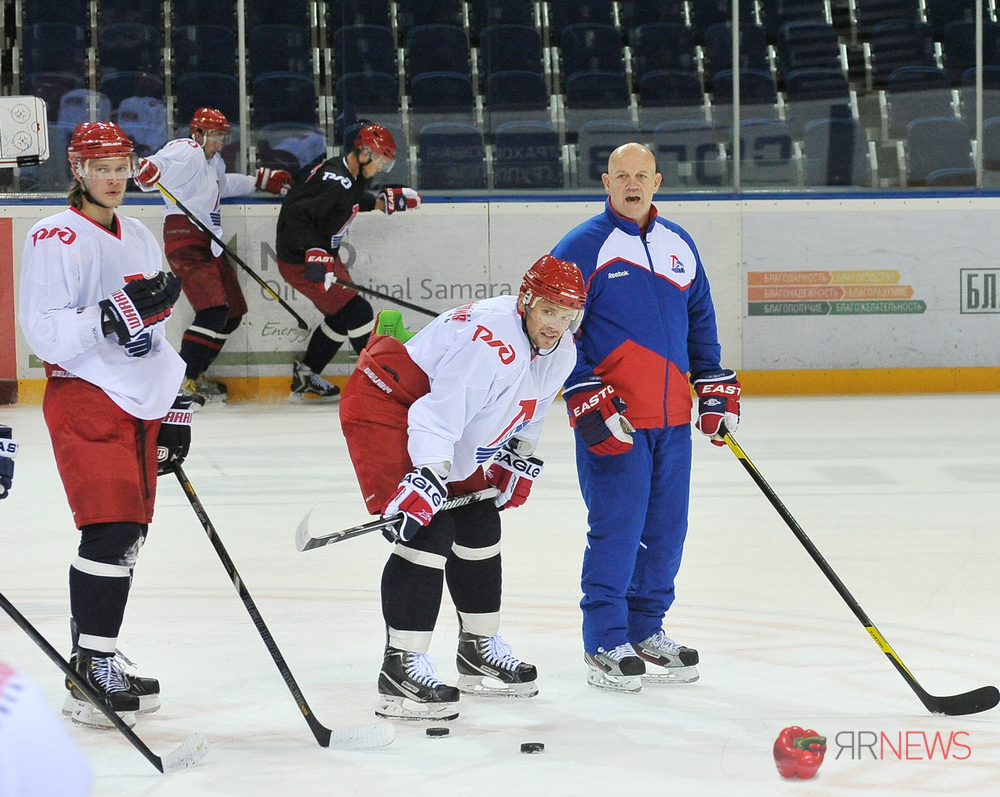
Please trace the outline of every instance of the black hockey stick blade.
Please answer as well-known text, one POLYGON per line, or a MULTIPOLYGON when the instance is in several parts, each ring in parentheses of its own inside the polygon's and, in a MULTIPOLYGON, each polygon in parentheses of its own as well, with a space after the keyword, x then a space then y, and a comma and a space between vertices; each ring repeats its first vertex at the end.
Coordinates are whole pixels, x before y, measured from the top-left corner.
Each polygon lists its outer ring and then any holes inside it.
POLYGON ((176 464, 174 471, 177 478, 231 580, 263 642, 311 731, 320 746, 346 750, 370 749, 388 745, 394 740, 395 730, 390 723, 381 723, 344 729, 332 730, 320 723, 313 713, 292 674, 235 565, 224 546, 196 493, 193 486, 180 466, 176 464))
POLYGON ((958 716, 978 713, 992 709, 1000 703, 1000 691, 994 686, 985 686, 962 694, 947 696, 934 696, 924 690, 909 671, 820 552, 730 433, 724 435, 725 442, 778 513, 873 639, 930 713, 952 716, 958 716))
MULTIPOLYGON (((312 537, 308 527, 311 514, 315 508, 315 504, 299 523, 295 537, 296 550, 301 552, 321 547, 373 532, 383 530, 399 522, 400 516, 384 518, 350 528, 337 531, 316 537, 312 537)), ((443 510, 453 509, 473 503, 494 498, 500 493, 497 489, 492 487, 465 495, 447 499, 442 506, 443 510)))
POLYGON ((88 684, 80 679, 77 672, 70 665, 16 608, 6 597, 0 594, 0 606, 28 635, 86 697, 111 723, 159 772, 167 774, 191 767, 205 756, 209 748, 208 741, 202 733, 194 733, 177 748, 162 758, 154 753, 134 732, 100 697, 88 684))

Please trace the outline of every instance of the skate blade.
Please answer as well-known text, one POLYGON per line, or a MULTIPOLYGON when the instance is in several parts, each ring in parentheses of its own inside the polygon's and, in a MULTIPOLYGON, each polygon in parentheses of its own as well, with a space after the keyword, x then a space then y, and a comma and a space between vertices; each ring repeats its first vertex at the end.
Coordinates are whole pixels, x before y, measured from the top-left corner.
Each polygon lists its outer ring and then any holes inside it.
POLYGON ((603 671, 591 669, 587 678, 588 684, 602 689, 626 693, 636 693, 640 691, 642 686, 642 676, 614 676, 606 674, 603 671))
MULTIPOLYGON (((84 703, 73 711, 70 717, 73 723, 78 725, 100 729, 115 729, 114 724, 98 709, 89 703, 84 703)), ((117 712, 119 717, 127 727, 132 728, 136 725, 136 712, 117 712)))
POLYGON ((457 682, 457 688, 463 693, 480 697, 519 698, 530 698, 536 696, 539 692, 536 682, 520 683, 513 683, 509 684, 487 676, 465 675, 460 675, 457 682))
POLYGON ((421 703, 401 697, 381 695, 375 711, 376 716, 393 720, 416 721, 448 721, 456 719, 459 715, 456 703, 421 703))
MULTIPOLYGON (((134 713, 137 715, 142 715, 154 713, 161 708, 161 702, 158 695, 152 695, 140 696, 140 708, 134 713)), ((90 705, 88 701, 75 698, 71 693, 68 693, 61 709, 63 715, 71 717, 74 711, 82 707, 90 705)))
POLYGON ((647 668, 646 674, 641 677, 644 684, 659 685, 679 684, 692 683, 700 679, 700 675, 695 666, 665 668, 654 665, 647 668))

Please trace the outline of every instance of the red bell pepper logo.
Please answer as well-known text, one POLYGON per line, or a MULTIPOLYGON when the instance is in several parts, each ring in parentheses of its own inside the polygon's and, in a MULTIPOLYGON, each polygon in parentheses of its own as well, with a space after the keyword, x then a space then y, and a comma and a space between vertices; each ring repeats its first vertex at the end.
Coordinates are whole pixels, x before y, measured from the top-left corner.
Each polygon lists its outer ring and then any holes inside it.
POLYGON ((815 775, 822 763, 826 750, 826 738, 809 729, 804 730, 796 725, 782 730, 773 745, 773 753, 777 769, 782 777, 789 778, 796 776, 803 779, 810 779, 815 775))

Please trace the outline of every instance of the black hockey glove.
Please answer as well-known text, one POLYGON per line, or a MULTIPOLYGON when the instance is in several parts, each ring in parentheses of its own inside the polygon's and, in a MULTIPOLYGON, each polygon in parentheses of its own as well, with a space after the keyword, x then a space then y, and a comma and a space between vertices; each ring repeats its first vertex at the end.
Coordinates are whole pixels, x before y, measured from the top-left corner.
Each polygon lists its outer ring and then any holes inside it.
POLYGON ((10 427, 0 424, 0 500, 6 497, 11 489, 14 469, 14 460, 16 456, 18 445, 12 438, 12 431, 10 427))
POLYGON ((171 472, 184 462, 189 450, 191 438, 190 426, 192 415, 191 407, 192 397, 178 395, 169 411, 163 418, 157 440, 158 475, 171 472))
POLYGON ((181 292, 181 278, 171 273, 159 272, 151 277, 144 277, 127 282, 123 288, 99 303, 102 313, 102 323, 105 336, 115 333, 119 344, 123 345, 146 328, 166 319, 170 314, 181 292))

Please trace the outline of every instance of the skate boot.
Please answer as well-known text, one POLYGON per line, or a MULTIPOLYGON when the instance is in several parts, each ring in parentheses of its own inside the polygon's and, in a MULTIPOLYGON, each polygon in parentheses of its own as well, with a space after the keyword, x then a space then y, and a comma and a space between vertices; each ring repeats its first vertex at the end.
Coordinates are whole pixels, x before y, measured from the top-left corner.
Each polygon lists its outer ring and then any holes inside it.
POLYGON ((648 669, 642 679, 644 683, 690 683, 698 680, 699 676, 696 666, 700 659, 696 650, 679 645, 661 631, 633 646, 639 657, 652 664, 657 665, 652 671, 648 669))
POLYGON ((459 674, 457 686, 461 692, 474 695, 524 698, 538 695, 536 666, 521 661, 513 656, 511 647, 499 636, 482 637, 461 631, 459 640, 456 663, 459 674))
POLYGON ((327 404, 339 401, 340 395, 340 388, 330 383, 314 372, 296 358, 293 363, 293 374, 289 402, 296 403, 327 404))
POLYGON ((196 380, 188 377, 184 377, 179 391, 179 395, 190 398, 192 402, 191 407, 192 411, 195 411, 206 404, 207 398, 198 392, 196 380))
MULTIPOLYGON (((147 714, 155 712, 161 707, 159 682, 155 678, 139 676, 125 672, 125 667, 134 668, 135 664, 120 651, 116 650, 113 665, 120 673, 126 685, 126 691, 139 699, 139 707, 136 711, 137 714, 147 714)), ((72 716, 73 712, 83 704, 87 702, 85 698, 81 700, 74 696, 71 680, 67 678, 64 683, 69 691, 61 710, 64 715, 72 716)), ((78 653, 74 652, 69 661, 70 665, 76 669, 78 653)))
POLYGON ((411 720, 452 720, 458 717, 457 704, 460 697, 459 690, 436 679, 433 664, 428 655, 387 647, 378 681, 379 700, 375 714, 388 719, 411 720))
POLYGON ((401 312, 397 310, 385 309, 379 312, 376 318, 374 335, 391 336, 405 343, 416 335, 406 330, 403 323, 401 312))
POLYGON ((207 379, 202 373, 194 380, 197 393, 205 398, 207 403, 218 403, 223 404, 228 402, 228 388, 224 383, 214 380, 207 379))
MULTIPOLYGON (((140 698, 128 691, 126 677, 112 656, 104 657, 95 657, 88 653, 78 653, 75 666, 79 679, 104 699, 107 705, 116 712, 128 727, 135 726, 135 716, 140 707, 140 698)), ((71 681, 69 699, 73 700, 75 704, 70 716, 74 723, 99 728, 113 728, 113 725, 103 713, 86 698, 82 691, 71 681)))
POLYGON ((620 692, 640 692, 642 683, 641 677, 645 672, 645 664, 630 644, 622 644, 610 651, 599 648, 596 654, 585 653, 585 661, 588 665, 588 683, 596 687, 620 692))

